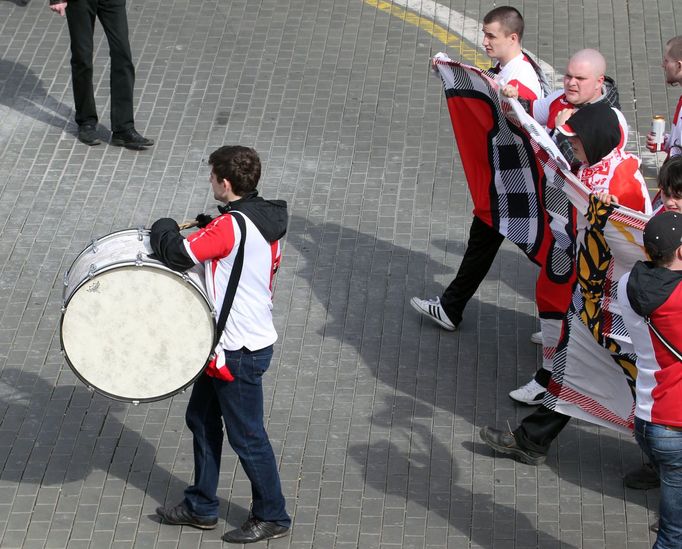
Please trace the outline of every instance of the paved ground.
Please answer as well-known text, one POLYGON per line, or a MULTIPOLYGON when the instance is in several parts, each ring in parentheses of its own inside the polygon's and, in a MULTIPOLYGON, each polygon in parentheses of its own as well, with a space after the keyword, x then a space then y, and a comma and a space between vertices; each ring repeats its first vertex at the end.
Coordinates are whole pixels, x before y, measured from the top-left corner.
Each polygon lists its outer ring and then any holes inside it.
MULTIPOLYGON (((313 548, 646 548, 653 542, 648 530, 659 493, 627 491, 619 479, 642 459, 633 439, 577 422, 566 428, 544 466, 534 468, 496 457, 478 442, 477 429, 484 424, 514 424, 528 412, 512 404, 505 394, 533 372, 540 357, 527 337, 538 327, 533 302, 533 267, 506 243, 487 280, 469 306, 460 332, 446 333, 420 320, 407 304, 411 295, 437 295, 459 264, 472 211, 438 82, 426 69, 429 55, 445 48, 453 55, 471 56, 474 48, 456 37, 478 27, 460 23, 453 11, 478 20, 492 5, 490 1, 441 0, 447 23, 434 27, 425 1, 421 13, 376 0, 129 0, 131 38, 137 66, 137 125, 158 143, 151 151, 136 153, 105 145, 89 148, 75 141, 66 25, 41 2, 0 1, 0 547, 218 547, 222 532, 241 523, 249 509, 248 485, 231 452, 225 449, 219 529, 207 533, 160 525, 150 516, 158 504, 175 502, 192 475, 191 442, 182 419, 187 396, 140 406, 118 403, 87 391, 60 357, 59 326, 63 274, 77 253, 94 237, 170 215, 182 220, 213 208, 205 159, 210 151, 226 142, 253 145, 265 159, 263 194, 289 200, 292 216, 274 303, 281 338, 267 382, 267 417, 295 527, 290 537, 270 543, 270 547, 313 548)), ((654 113, 671 113, 678 91, 664 88, 660 68, 661 42, 682 30, 682 8, 675 0, 535 1, 514 2, 527 16, 526 47, 560 70, 571 52, 586 45, 601 48, 618 83, 635 150, 654 113)), ((97 95, 107 138, 108 84, 106 42, 97 34, 97 95)), ((655 172, 655 160, 647 156, 649 176, 655 172)))

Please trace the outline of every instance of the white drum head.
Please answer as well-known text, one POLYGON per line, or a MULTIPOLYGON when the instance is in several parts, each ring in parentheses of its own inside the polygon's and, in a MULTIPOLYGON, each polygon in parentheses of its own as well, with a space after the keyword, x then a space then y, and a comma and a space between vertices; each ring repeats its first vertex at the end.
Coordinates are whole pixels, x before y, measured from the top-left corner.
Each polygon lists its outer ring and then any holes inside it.
POLYGON ((171 396, 188 385, 203 371, 213 348, 213 320, 211 308, 197 289, 177 275, 164 269, 134 266, 118 266, 104 271, 85 281, 70 297, 62 317, 61 336, 66 357, 75 372, 87 385, 112 398, 129 401, 154 401, 171 396))

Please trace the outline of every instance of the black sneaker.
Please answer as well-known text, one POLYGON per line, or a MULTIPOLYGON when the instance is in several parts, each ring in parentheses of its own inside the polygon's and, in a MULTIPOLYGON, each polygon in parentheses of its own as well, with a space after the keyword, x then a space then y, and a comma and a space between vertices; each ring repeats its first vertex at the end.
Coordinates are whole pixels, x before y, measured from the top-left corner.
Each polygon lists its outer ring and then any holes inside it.
POLYGON ((185 525, 204 530, 210 530, 215 528, 218 522, 217 517, 199 517, 190 511, 183 502, 171 508, 159 507, 156 510, 156 514, 161 518, 163 522, 174 525, 185 525))
POLYGON ((659 487, 660 485, 660 479, 657 471, 651 463, 644 463, 641 467, 626 474, 623 479, 625 484, 628 488, 640 490, 646 490, 659 487))
POLYGON ((133 128, 122 132, 116 132, 112 134, 111 145, 120 146, 133 150, 143 150, 146 148, 154 145, 154 141, 150 139, 146 138, 141 135, 133 128))
POLYGON ((511 455, 515 460, 531 465, 541 465, 546 459, 546 455, 524 449, 517 442, 512 432, 506 432, 489 427, 483 427, 480 431, 479 436, 486 444, 498 452, 511 455))
POLYGON ((254 517, 250 517, 240 528, 228 532, 221 537, 227 543, 243 544, 254 543, 262 540, 280 538, 286 536, 289 532, 289 527, 279 525, 274 522, 268 522, 260 520, 254 517))
POLYGON ((78 139, 83 143, 89 146, 99 145, 101 142, 97 135, 96 125, 88 124, 84 124, 79 126, 78 133, 78 139))

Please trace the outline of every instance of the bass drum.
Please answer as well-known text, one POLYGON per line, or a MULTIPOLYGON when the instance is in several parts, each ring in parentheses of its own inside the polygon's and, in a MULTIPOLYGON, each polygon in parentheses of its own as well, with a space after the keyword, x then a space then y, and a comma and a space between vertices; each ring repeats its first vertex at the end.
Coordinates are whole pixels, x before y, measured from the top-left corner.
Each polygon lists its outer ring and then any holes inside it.
POLYGON ((84 383, 101 394, 114 399, 134 403, 154 401, 169 397, 183 390, 201 374, 212 356, 215 333, 215 313, 206 295, 203 267, 198 266, 185 273, 177 273, 150 257, 149 230, 132 229, 112 233, 95 241, 78 255, 64 277, 63 307, 60 326, 62 350, 69 366, 84 383))

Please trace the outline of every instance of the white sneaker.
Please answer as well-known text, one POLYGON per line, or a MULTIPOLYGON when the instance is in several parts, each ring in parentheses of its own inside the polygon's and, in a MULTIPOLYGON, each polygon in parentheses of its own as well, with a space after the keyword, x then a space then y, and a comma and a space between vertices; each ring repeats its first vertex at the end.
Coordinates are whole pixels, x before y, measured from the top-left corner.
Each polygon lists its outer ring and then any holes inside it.
POLYGON ((530 339, 531 342, 538 345, 542 345, 543 343, 542 332, 540 331, 531 334, 530 339))
POLYGON ((540 405, 544 397, 547 388, 542 387, 535 379, 531 379, 528 383, 510 392, 509 395, 515 401, 529 405, 540 405))
POLYGON ((417 311, 435 322, 448 331, 455 331, 457 327, 448 317, 440 303, 439 297, 435 297, 434 299, 421 299, 417 297, 412 297, 410 301, 411 306, 417 311))

